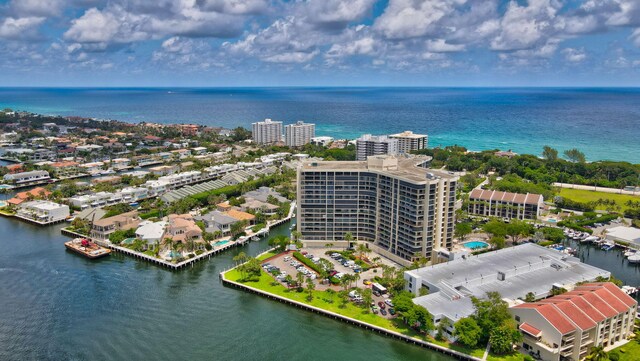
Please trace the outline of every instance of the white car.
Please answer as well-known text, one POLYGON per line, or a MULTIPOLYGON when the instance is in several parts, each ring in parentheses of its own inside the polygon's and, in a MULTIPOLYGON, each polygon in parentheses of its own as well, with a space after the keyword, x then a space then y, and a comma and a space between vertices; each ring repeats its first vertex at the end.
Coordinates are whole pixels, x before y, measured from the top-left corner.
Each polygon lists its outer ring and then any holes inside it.
POLYGON ((393 307, 393 304, 391 300, 390 299, 386 299, 385 302, 389 307, 393 307))

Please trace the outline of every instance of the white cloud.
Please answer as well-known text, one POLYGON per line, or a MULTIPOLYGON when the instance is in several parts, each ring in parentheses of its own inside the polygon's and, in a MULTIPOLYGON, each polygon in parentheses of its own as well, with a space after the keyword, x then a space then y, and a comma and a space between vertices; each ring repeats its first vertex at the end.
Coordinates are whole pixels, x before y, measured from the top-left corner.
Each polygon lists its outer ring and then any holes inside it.
POLYGON ((534 47, 547 40, 556 30, 554 27, 554 20, 557 12, 561 4, 555 0, 529 0, 527 6, 521 6, 516 1, 511 0, 508 5, 507 9, 500 23, 500 33, 491 41, 491 48, 494 50, 506 51, 526 49, 534 47))
POLYGON ((299 10, 302 16, 303 15, 311 22, 323 28, 332 29, 341 29, 345 27, 350 23, 361 19, 370 12, 376 0, 323 0, 321 1, 311 1, 304 3, 299 10))
POLYGON ((382 15, 376 19, 375 26, 386 38, 393 39, 401 39, 425 36, 434 34, 442 28, 438 26, 439 21, 453 13, 456 5, 464 5, 467 0, 436 0, 424 1, 402 0, 390 0, 388 6, 382 15))
POLYGON ((62 10, 63 2, 60 0, 12 0, 9 7, 14 13, 20 16, 40 16, 44 17, 51 16, 56 16, 60 14, 62 10))
POLYGON ((562 52, 565 56, 565 60, 572 63, 579 63, 585 60, 587 56, 585 52, 584 48, 577 49, 575 48, 566 48, 562 50, 562 52))
POLYGON ((309 53, 307 52, 291 52, 276 54, 270 56, 264 57, 264 60, 268 62, 279 63, 307 63, 318 54, 318 50, 309 53))
POLYGON ((45 21, 45 17, 31 17, 17 18, 9 17, 4 19, 0 25, 0 38, 15 40, 32 39, 37 37, 37 28, 45 21))
POLYGON ((465 50, 465 45, 461 44, 451 44, 447 43, 444 39, 437 39, 433 40, 428 40, 426 44, 428 51, 433 52, 439 53, 450 52, 457 52, 465 50))
POLYGON ((266 12, 268 8, 268 2, 265 0, 198 0, 197 3, 203 10, 229 14, 258 14, 266 12))

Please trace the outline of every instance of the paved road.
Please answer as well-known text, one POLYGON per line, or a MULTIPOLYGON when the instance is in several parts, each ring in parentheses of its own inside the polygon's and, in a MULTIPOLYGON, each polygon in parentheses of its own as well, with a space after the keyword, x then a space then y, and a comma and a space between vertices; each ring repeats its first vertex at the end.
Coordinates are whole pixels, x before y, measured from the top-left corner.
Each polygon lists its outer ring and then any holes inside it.
POLYGON ((600 192, 611 193, 631 195, 636 195, 640 196, 640 192, 627 191, 620 189, 590 186, 586 185, 582 185, 562 183, 553 183, 553 186, 557 187, 584 190, 596 191, 600 192))

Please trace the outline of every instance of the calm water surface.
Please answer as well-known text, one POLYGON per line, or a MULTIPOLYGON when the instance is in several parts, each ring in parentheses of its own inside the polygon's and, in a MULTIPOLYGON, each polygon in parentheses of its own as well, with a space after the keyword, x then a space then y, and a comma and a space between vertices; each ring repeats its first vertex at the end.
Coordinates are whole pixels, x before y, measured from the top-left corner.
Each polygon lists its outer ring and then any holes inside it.
MULTIPOLYGON (((222 286, 217 274, 233 265, 232 257, 241 250, 254 255, 268 247, 265 240, 226 252, 185 271, 173 272, 117 254, 98 261, 90 261, 67 251, 62 244, 69 238, 60 235, 58 226, 42 228, 0 217, 0 360, 306 360, 421 360, 438 361, 451 359, 442 355, 294 308, 247 293, 222 286)), ((288 226, 283 226, 270 236, 288 232, 288 226)))

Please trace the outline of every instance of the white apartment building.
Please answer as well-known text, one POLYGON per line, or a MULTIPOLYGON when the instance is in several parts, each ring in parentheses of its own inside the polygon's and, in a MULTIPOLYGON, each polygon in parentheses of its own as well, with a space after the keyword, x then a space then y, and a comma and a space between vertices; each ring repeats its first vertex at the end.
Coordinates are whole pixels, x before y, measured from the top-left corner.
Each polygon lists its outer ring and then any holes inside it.
POLYGON ((285 142, 286 146, 293 147, 300 147, 306 144, 310 143, 312 138, 315 137, 315 124, 309 123, 304 123, 303 121, 299 121, 294 124, 290 124, 285 126, 285 142))
POLYGON ((366 160, 368 156, 381 155, 394 155, 399 153, 398 146, 399 141, 384 135, 380 136, 374 136, 370 134, 365 134, 356 140, 356 159, 360 161, 366 160))
POLYGON ((272 144, 277 143, 282 141, 283 122, 277 121, 273 121, 270 119, 265 119, 265 121, 261 122, 252 123, 252 137, 253 141, 257 144, 272 144))
POLYGON ((315 145, 326 146, 330 144, 330 143, 334 141, 334 139, 333 137, 325 136, 320 136, 316 137, 313 137, 310 141, 311 144, 315 145))
POLYGON ((428 135, 416 134, 411 131, 404 131, 404 132, 396 134, 389 135, 389 138, 396 139, 398 140, 398 152, 402 154, 407 154, 414 150, 426 149, 428 145, 428 135))
POLYGON ((63 221, 71 214, 68 206, 55 203, 50 201, 37 200, 23 203, 17 211, 17 216, 26 219, 31 220, 43 225, 63 221))

